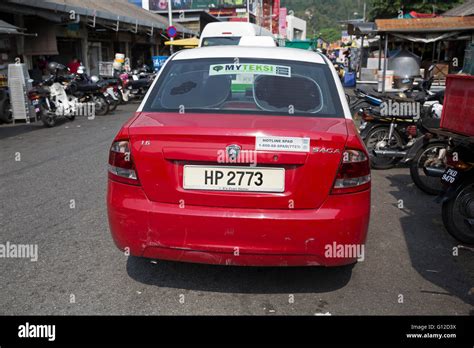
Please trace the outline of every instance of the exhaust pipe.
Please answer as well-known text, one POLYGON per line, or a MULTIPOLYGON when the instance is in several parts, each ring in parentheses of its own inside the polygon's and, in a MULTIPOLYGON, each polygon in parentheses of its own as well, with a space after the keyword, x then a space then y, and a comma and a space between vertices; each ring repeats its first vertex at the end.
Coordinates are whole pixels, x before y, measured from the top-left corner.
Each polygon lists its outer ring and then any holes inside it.
POLYGON ((443 173, 444 175, 445 170, 444 168, 430 167, 424 167, 423 169, 425 172, 427 176, 436 177, 442 177, 443 173))
POLYGON ((406 151, 388 150, 373 150, 374 155, 378 157, 405 157, 407 153, 406 151))

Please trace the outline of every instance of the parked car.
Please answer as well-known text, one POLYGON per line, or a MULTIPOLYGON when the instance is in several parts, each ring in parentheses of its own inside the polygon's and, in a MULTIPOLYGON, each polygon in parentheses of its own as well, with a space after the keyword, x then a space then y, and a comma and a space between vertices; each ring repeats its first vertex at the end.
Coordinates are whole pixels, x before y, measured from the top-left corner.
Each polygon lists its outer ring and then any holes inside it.
POLYGON ((121 250, 128 250, 132 256, 203 263, 240 265, 291 266, 315 265, 334 266, 354 263, 360 255, 343 252, 353 247, 363 247, 367 233, 370 211, 370 169, 368 153, 354 125, 342 86, 331 63, 321 54, 291 48, 227 46, 180 51, 168 60, 135 114, 119 131, 110 148, 107 198, 109 225, 116 244, 121 250))
MULTIPOLYGON (((252 23, 236 22, 214 22, 206 25, 203 30, 200 37, 199 47, 204 47, 222 45, 239 45, 243 37, 244 39, 243 46, 244 44, 252 41, 249 37, 268 37, 274 41, 274 37, 271 31, 252 23)), ((268 41, 264 41, 264 45, 268 47, 268 41)), ((255 46, 255 44, 251 44, 251 46, 255 46)), ((257 40, 253 41, 257 43, 257 40)))

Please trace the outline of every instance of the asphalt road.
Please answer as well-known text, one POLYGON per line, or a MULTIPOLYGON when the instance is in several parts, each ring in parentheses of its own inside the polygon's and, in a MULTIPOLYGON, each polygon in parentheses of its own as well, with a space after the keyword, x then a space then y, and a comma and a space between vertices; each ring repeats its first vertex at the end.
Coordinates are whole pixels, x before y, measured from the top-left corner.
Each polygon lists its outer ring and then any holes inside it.
POLYGON ((373 172, 372 215, 365 260, 353 266, 337 268, 254 268, 215 266, 161 261, 153 262, 127 257, 116 249, 108 229, 105 201, 108 151, 111 141, 122 124, 136 108, 137 104, 124 106, 114 114, 89 120, 82 118, 47 129, 40 124, 0 126, 0 244, 38 244, 38 259, 35 263, 27 259, 0 258, 0 315, 99 314, 217 314, 304 315, 327 314, 338 315, 359 314, 392 315, 410 314, 463 315, 474 314, 474 252, 463 248, 456 257, 451 249, 459 244, 443 229, 439 204, 413 186, 407 168, 373 172), (403 207, 399 209, 399 200, 403 200, 403 207), (71 208, 71 199, 76 206, 71 208))

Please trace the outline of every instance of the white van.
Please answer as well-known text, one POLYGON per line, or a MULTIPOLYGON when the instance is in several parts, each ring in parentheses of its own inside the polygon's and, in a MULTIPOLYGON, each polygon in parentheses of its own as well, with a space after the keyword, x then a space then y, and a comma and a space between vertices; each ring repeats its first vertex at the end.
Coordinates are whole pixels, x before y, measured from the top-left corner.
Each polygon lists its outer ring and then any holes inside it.
POLYGON ((206 25, 201 34, 199 47, 203 47, 223 45, 239 45, 240 39, 243 37, 254 36, 252 37, 261 36, 267 36, 273 38, 273 34, 270 31, 255 24, 246 22, 214 22, 206 25))

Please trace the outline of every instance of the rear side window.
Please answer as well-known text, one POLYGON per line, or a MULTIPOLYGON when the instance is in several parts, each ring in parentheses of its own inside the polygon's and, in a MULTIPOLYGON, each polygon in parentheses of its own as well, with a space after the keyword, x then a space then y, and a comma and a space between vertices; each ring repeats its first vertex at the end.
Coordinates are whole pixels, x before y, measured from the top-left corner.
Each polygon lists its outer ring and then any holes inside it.
POLYGON ((153 112, 176 112, 246 114, 327 117, 344 117, 337 89, 329 67, 321 64, 282 60, 214 58, 210 59, 177 60, 169 62, 150 94, 142 111, 153 112))
POLYGON ((225 45, 238 45, 241 37, 234 36, 230 37, 231 36, 227 37, 207 37, 203 39, 202 43, 202 47, 212 46, 225 45))

